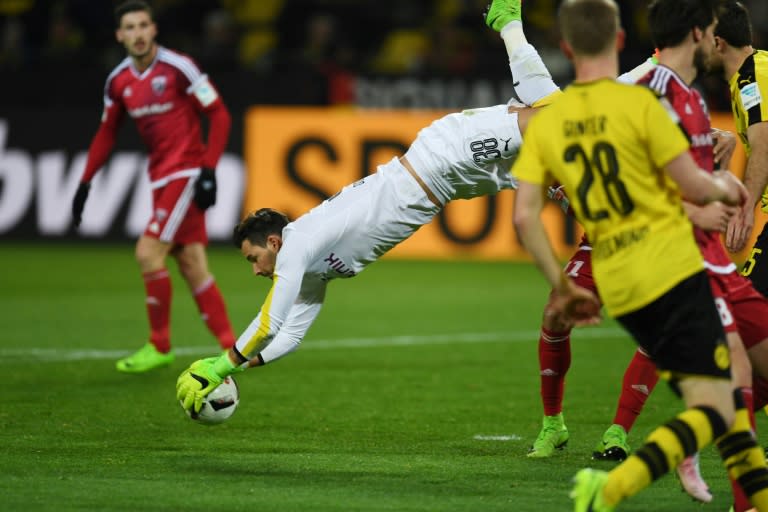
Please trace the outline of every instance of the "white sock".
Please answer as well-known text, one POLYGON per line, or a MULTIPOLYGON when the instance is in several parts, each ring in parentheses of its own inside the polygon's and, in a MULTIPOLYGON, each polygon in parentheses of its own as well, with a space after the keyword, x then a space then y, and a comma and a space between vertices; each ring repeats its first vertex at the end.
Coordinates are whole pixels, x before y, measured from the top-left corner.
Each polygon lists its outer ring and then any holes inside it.
POLYGON ((510 57, 518 47, 528 44, 528 42, 524 34, 522 22, 518 20, 513 20, 505 25, 500 32, 500 34, 506 46, 507 52, 510 57))
POLYGON ((537 101, 553 93, 559 89, 552 79, 551 75, 541 59, 540 55, 532 45, 526 43, 509 54, 509 64, 513 79, 515 91, 520 100, 527 105, 532 105, 537 101))

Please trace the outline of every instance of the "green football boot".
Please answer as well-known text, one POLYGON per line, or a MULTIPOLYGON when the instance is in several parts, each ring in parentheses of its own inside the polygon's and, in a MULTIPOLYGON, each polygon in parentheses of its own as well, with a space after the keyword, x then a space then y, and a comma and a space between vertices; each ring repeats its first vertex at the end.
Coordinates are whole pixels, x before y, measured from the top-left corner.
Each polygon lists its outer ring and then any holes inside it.
POLYGON ((484 13, 484 17, 486 25, 498 32, 511 21, 521 21, 521 6, 522 0, 491 0, 484 13))
POLYGON ((624 461, 631 451, 630 447, 627 442, 627 433, 622 426, 613 423, 604 433, 602 439, 595 448, 592 455, 592 459, 597 460, 624 461))
POLYGON ((604 471, 595 470, 587 468, 579 471, 573 479, 575 485, 570 494, 570 498, 574 500, 574 512, 613 512, 616 508, 608 505, 603 502, 603 490, 608 478, 608 473, 604 471))
POLYGON ((142 373, 157 368, 169 365, 174 362, 175 356, 172 351, 165 353, 159 352, 151 343, 147 343, 143 347, 133 354, 116 362, 116 367, 118 371, 129 373, 142 373))
POLYGON ((545 458, 550 457, 558 450, 565 448, 569 439, 569 434, 563 418, 562 412, 552 416, 544 416, 542 422, 542 428, 535 441, 527 454, 527 457, 534 458, 545 458))

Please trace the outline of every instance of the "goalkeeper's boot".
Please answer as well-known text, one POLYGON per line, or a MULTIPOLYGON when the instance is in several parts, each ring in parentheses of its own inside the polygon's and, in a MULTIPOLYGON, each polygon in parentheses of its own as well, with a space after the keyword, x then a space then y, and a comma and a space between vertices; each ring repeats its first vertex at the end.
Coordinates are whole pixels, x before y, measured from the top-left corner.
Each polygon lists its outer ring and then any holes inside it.
POLYGON ((570 493, 570 498, 574 500, 574 508, 575 512, 611 512, 615 510, 615 507, 607 505, 603 500, 603 490, 606 484, 608 477, 608 473, 604 471, 595 470, 587 468, 579 471, 573 479, 574 486, 570 493))
POLYGON ((172 351, 165 353, 159 352, 151 343, 147 343, 143 347, 133 354, 117 361, 116 366, 117 370, 126 373, 142 373, 157 368, 169 365, 174 362, 175 356, 172 351))
POLYGON ((621 425, 616 424, 612 424, 603 435, 602 439, 597 445, 592 455, 592 460, 600 460, 621 461, 625 460, 631 451, 630 447, 627 442, 627 433, 621 425))
POLYGON ((566 447, 570 435, 564 422, 562 413, 559 414, 551 416, 544 416, 542 423, 542 428, 538 436, 527 454, 527 457, 534 458, 545 458, 553 456, 556 450, 561 450, 566 447))
POLYGON ((685 458, 681 464, 677 466, 676 471, 679 479, 684 491, 690 495, 695 500, 705 503, 711 502, 713 498, 708 486, 701 476, 699 468, 699 459, 698 452, 692 456, 685 458))
POLYGON ((521 21, 521 6, 522 0, 491 0, 484 13, 485 23, 491 28, 499 32, 511 21, 521 21))

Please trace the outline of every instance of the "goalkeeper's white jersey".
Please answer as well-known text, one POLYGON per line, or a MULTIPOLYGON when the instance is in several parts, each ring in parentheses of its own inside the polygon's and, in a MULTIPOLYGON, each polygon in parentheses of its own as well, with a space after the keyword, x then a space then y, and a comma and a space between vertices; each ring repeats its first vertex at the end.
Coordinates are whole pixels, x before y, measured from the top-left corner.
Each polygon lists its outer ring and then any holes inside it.
POLYGON ((509 172, 523 142, 516 113, 508 113, 508 105, 497 105, 492 107, 467 110, 445 116, 420 131, 416 139, 405 155, 417 173, 443 203, 453 199, 469 199, 483 195, 494 194, 503 189, 516 188, 516 181, 509 172))
MULTIPOLYGON (((428 198, 425 192, 398 158, 378 167, 376 173, 345 187, 341 191, 285 227, 283 231, 283 244, 277 256, 272 287, 258 315, 238 339, 236 349, 248 359, 259 357, 266 364, 296 349, 318 314, 324 299, 327 284, 331 279, 353 277, 397 244, 411 236, 419 227, 430 222, 441 209, 428 198)), ((405 156, 419 176, 443 204, 452 199, 476 197, 515 187, 516 183, 509 173, 509 168, 522 142, 517 122, 517 114, 508 114, 506 104, 495 107, 448 115, 422 130, 405 156)))

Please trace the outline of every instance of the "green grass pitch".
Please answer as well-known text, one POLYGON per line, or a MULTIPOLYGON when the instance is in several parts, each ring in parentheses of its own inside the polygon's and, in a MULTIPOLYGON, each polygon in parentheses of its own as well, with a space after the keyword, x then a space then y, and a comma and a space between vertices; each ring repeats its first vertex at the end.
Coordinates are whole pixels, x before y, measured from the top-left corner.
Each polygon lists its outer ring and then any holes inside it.
MULTIPOLYGON (((131 246, 76 245, 3 245, 0 250, 0 375, 0 510, 112 511, 412 511, 465 512, 570 510, 570 479, 579 468, 591 465, 590 451, 611 420, 623 372, 635 346, 613 321, 576 332, 564 412, 572 437, 567 449, 550 460, 528 460, 524 455, 540 426, 537 350, 539 320, 548 290, 542 277, 529 263, 379 261, 355 279, 331 282, 323 312, 298 351, 273 364, 238 375, 241 405, 229 423, 210 428, 189 421, 173 397, 176 377, 192 360, 218 352, 175 268, 172 337, 179 356, 172 367, 137 376, 115 372, 115 359, 139 347, 146 339, 143 292, 131 246)), ((211 265, 227 302, 236 332, 240 332, 257 313, 270 282, 255 276, 235 248, 215 247, 210 252, 211 265)), ((674 476, 668 476, 619 508, 628 511, 703 511, 682 492, 674 476)), ((660 383, 630 437, 633 447, 657 424, 671 417, 683 405, 660 383)), ((703 452, 702 469, 716 496, 709 510, 728 510, 731 491, 713 448, 703 452)))

